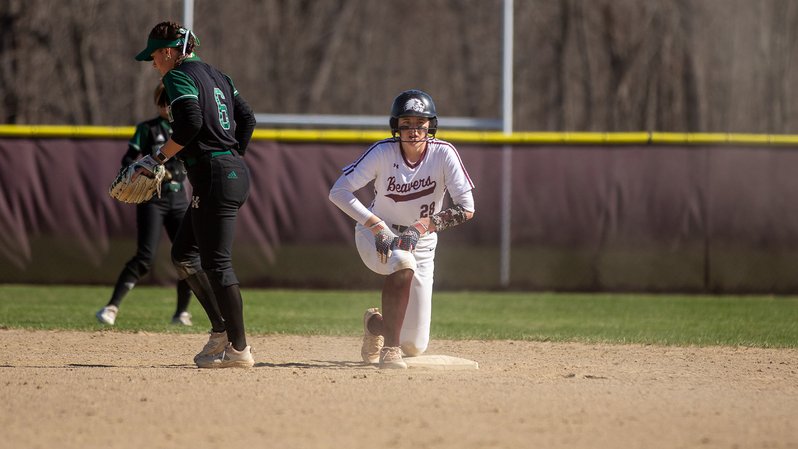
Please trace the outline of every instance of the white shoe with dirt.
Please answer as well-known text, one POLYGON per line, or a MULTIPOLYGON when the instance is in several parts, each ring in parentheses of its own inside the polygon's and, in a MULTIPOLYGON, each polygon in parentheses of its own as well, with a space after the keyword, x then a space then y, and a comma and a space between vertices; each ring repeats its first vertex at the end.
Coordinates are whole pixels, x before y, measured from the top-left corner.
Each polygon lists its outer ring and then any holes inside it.
POLYGON ((194 362, 197 363, 198 359, 223 352, 228 343, 227 332, 211 332, 208 341, 203 348, 194 358, 194 362))
POLYGON ((361 355, 364 362, 371 364, 379 363, 380 359, 380 352, 384 344, 384 337, 380 335, 373 335, 368 329, 368 321, 375 315, 381 315, 377 308, 370 308, 365 311, 363 319, 364 327, 364 336, 361 351, 361 355))
POLYGON ((233 348, 232 343, 228 343, 224 350, 218 354, 212 354, 198 359, 196 363, 199 368, 251 368, 255 364, 251 351, 251 346, 246 346, 243 350, 239 351, 233 348))
POLYGON ((191 320, 192 316, 189 312, 182 312, 178 315, 174 315, 172 319, 171 324, 176 325, 188 326, 192 326, 193 324, 191 320))
POLYGON ((400 347, 383 347, 380 352, 379 363, 379 369, 407 369, 408 366, 402 357, 402 352, 400 347))
POLYGON ((103 324, 110 325, 114 325, 119 310, 117 306, 112 305, 108 305, 99 310, 95 315, 99 322, 103 324))

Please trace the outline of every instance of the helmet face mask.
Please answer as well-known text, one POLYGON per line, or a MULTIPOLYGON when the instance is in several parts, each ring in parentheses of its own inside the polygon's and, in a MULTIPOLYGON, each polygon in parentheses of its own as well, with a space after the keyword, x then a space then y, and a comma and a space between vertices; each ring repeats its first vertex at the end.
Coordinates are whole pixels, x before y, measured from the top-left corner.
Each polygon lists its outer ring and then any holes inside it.
POLYGON ((437 127, 437 114, 434 102, 428 94, 419 90, 407 90, 398 95, 394 100, 391 109, 391 117, 389 122, 394 138, 398 132, 398 118, 403 117, 413 116, 426 118, 430 119, 429 136, 434 137, 437 127))

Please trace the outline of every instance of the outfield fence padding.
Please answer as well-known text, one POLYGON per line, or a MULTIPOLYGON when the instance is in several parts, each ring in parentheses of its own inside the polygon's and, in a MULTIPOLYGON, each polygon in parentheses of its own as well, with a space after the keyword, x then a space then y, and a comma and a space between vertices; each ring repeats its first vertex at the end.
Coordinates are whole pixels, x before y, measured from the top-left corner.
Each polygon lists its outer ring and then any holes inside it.
MULTIPOLYGON (((798 153, 793 147, 761 145, 561 145, 555 143, 513 145, 510 289, 573 291, 752 292, 791 293, 798 291, 798 153)), ((135 206, 118 203, 107 195, 108 186, 119 168, 126 142, 111 138, 22 138, 0 138, 0 283, 112 284, 135 248, 135 206)), ((243 287, 306 287, 366 289, 379 287, 381 280, 362 265, 353 246, 353 221, 329 202, 327 195, 341 168, 356 159, 368 145, 359 143, 288 142, 255 140, 245 156, 252 172, 251 196, 239 215, 234 260, 243 287)), ((472 222, 441 234, 436 261, 436 285, 442 289, 499 289, 499 258, 501 203, 501 145, 455 142, 476 186, 474 193, 477 212, 472 222)), ((169 262, 166 232, 148 283, 171 283, 175 276, 169 262)), ((368 186, 357 194, 367 202, 371 191, 368 186)))

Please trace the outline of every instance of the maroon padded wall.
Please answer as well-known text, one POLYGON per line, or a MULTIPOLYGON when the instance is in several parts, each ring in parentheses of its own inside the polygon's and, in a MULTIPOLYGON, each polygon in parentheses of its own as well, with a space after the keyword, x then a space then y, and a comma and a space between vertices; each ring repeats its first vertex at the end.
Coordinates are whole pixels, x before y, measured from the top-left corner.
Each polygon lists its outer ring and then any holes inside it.
MULTIPOLYGON (((512 157, 511 284, 512 289, 581 291, 792 292, 798 291, 798 201, 798 153, 794 149, 769 147, 587 146, 551 146, 515 146, 512 157)), ((109 198, 107 188, 117 171, 126 143, 118 140, 0 139, 0 283, 79 283, 112 284, 135 247, 135 208, 109 198)), ((239 216, 234 262, 244 287, 297 287, 375 288, 380 280, 361 265, 352 242, 352 221, 329 202, 326 196, 341 167, 354 160, 368 145, 356 144, 281 143, 256 140, 246 155, 254 178, 250 198, 239 216)), ((501 191, 501 148, 484 145, 457 145, 475 185, 476 216, 471 222, 441 235, 436 264, 436 285, 450 289, 491 289, 499 287, 499 242, 501 191)), ((168 245, 165 234, 155 270, 145 282, 168 283, 175 277, 168 260, 168 245)), ((367 199, 368 188, 358 194, 367 199)))

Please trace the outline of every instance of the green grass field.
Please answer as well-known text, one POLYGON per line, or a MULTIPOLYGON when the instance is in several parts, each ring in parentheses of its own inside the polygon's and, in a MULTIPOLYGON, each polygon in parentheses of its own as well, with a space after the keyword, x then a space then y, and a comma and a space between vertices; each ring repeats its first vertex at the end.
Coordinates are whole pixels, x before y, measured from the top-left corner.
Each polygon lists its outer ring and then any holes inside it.
MULTIPOLYGON (((798 297, 533 293, 483 292, 441 292, 434 295, 432 333, 435 339, 506 339, 517 340, 655 344, 660 345, 709 345, 798 348, 798 297)), ((244 289, 245 317, 249 334, 358 335, 362 332, 360 317, 366 307, 379 305, 379 291, 271 290, 244 289)), ((94 331, 103 328, 94 318, 94 313, 106 303, 112 287, 0 285, 0 328, 94 331)), ((141 286, 134 289, 123 302, 115 331, 128 331, 201 333, 208 331, 209 325, 198 303, 193 299, 190 307, 195 324, 191 329, 169 325, 175 302, 174 288, 141 286)))

